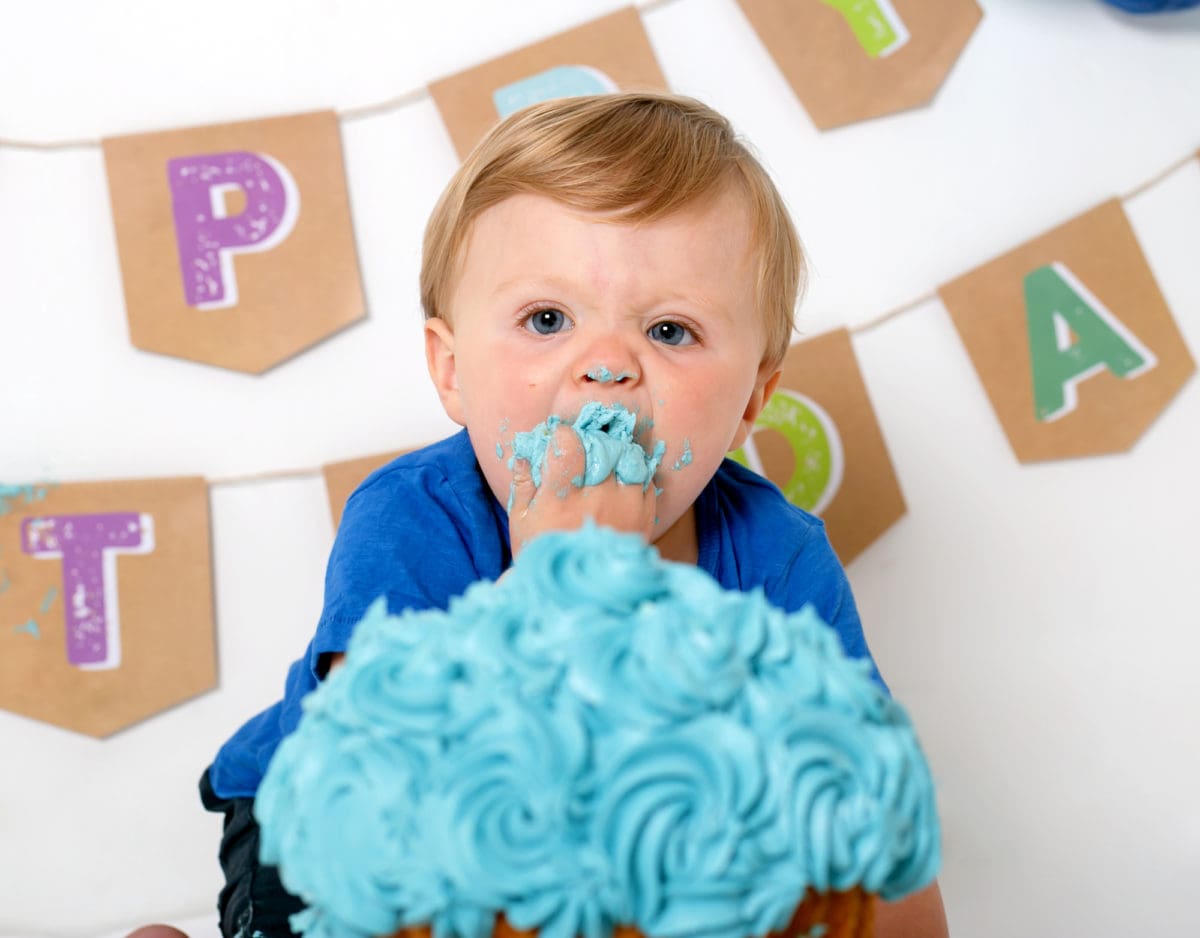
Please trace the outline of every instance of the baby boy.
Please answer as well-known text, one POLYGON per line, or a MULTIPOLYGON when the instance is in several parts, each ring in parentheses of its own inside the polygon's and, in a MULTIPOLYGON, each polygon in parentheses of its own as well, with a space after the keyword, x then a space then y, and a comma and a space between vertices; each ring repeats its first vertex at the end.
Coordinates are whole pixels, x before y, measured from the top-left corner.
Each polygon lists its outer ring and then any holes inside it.
MULTIPOLYGON (((381 594, 392 612, 444 606, 476 580, 500 578, 524 544, 546 530, 578 528, 585 520, 639 533, 667 559, 697 564, 729 589, 762 589, 774 605, 793 612, 809 603, 838 631, 847 654, 869 658, 853 597, 820 521, 786 502, 774 485, 724 457, 743 443, 779 380, 805 267, 799 241, 778 190, 723 117, 695 100, 667 95, 630 93, 554 100, 519 111, 496 126, 460 167, 432 213, 426 232, 421 279, 428 369, 445 411, 463 430, 446 440, 404 456, 369 476, 348 500, 330 559, 324 609, 308 651, 289 671, 283 699, 246 723, 223 747, 200 783, 205 805, 227 816, 221 855, 228 883, 219 900, 224 934, 288 935, 287 915, 301 906, 258 861, 252 800, 273 751, 299 721, 301 700, 343 654, 354 625, 381 594), (590 471, 577 423, 599 407, 646 456, 641 477, 590 471), (548 445, 529 448, 527 434, 539 426, 548 445)), ((946 933, 937 886, 880 912, 879 935, 946 933)))

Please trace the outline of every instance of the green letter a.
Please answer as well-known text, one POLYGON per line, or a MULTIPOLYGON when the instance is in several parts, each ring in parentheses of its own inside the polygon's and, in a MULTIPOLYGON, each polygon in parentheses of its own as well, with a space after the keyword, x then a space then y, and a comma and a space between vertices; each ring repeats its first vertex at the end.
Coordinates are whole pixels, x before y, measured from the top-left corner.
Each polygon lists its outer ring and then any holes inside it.
POLYGON ((1036 419, 1040 421, 1052 421, 1074 410, 1077 404, 1076 384, 1105 368, 1121 378, 1133 378, 1154 367, 1158 359, 1086 287, 1064 264, 1056 262, 1032 271, 1023 279, 1036 419))

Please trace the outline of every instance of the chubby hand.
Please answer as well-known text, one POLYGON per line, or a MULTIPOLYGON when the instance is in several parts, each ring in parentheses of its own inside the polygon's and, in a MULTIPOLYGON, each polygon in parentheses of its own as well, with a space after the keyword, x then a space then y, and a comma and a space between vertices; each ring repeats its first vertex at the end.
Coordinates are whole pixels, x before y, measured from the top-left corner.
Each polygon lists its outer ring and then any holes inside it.
POLYGON ((600 525, 639 534, 649 543, 655 530, 657 490, 652 479, 648 485, 620 483, 613 475, 596 485, 582 485, 586 464, 586 452, 578 434, 564 423, 555 429, 540 470, 540 486, 534 483, 533 468, 527 460, 518 458, 513 461, 512 495, 509 507, 510 538, 513 555, 517 555, 523 546, 539 534, 553 530, 574 530, 590 519, 600 525))

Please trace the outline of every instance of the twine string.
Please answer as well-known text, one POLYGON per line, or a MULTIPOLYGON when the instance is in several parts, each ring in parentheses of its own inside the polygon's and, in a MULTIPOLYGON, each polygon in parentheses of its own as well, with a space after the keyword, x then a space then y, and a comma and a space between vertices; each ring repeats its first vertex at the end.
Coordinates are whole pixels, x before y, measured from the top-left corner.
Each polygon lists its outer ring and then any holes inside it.
MULTIPOLYGON (((392 113, 427 100, 430 95, 428 86, 422 86, 374 103, 336 108, 335 113, 340 120, 351 121, 392 113)), ((80 138, 57 140, 31 140, 0 136, 0 149, 45 152, 78 151, 101 148, 102 140, 94 138, 80 138)), ((260 482, 321 476, 323 469, 319 468, 285 469, 217 477, 205 480, 212 486, 235 486, 260 482)), ((871 331, 937 298, 939 293, 934 289, 893 307, 865 321, 847 328, 852 335, 860 335, 871 331)), ((1200 151, 1193 150, 1168 165, 1155 174, 1118 197, 1123 202, 1131 201, 1156 186, 1200 156, 1200 151)), ((645 13, 671 4, 677 0, 647 0, 637 5, 640 12, 645 13)))
POLYGON ((323 476, 323 467, 314 468, 297 468, 273 470, 206 478, 206 483, 212 487, 228 487, 272 481, 307 479, 323 476))

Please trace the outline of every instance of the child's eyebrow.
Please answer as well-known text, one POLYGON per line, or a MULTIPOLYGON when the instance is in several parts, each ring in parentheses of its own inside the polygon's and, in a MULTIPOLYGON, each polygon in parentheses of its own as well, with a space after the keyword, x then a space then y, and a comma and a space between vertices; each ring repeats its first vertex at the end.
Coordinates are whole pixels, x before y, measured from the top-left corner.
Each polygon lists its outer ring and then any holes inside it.
MULTIPOLYGON (((571 279, 552 275, 538 276, 534 275, 510 278, 496 285, 492 291, 492 296, 499 297, 514 293, 540 294, 539 298, 550 302, 557 301, 580 300, 581 286, 571 279)), ((655 305, 665 305, 678 304, 699 313, 720 313, 727 310, 726 303, 703 292, 687 292, 676 288, 655 296, 655 305)), ((586 298, 586 285, 583 289, 586 298)))

